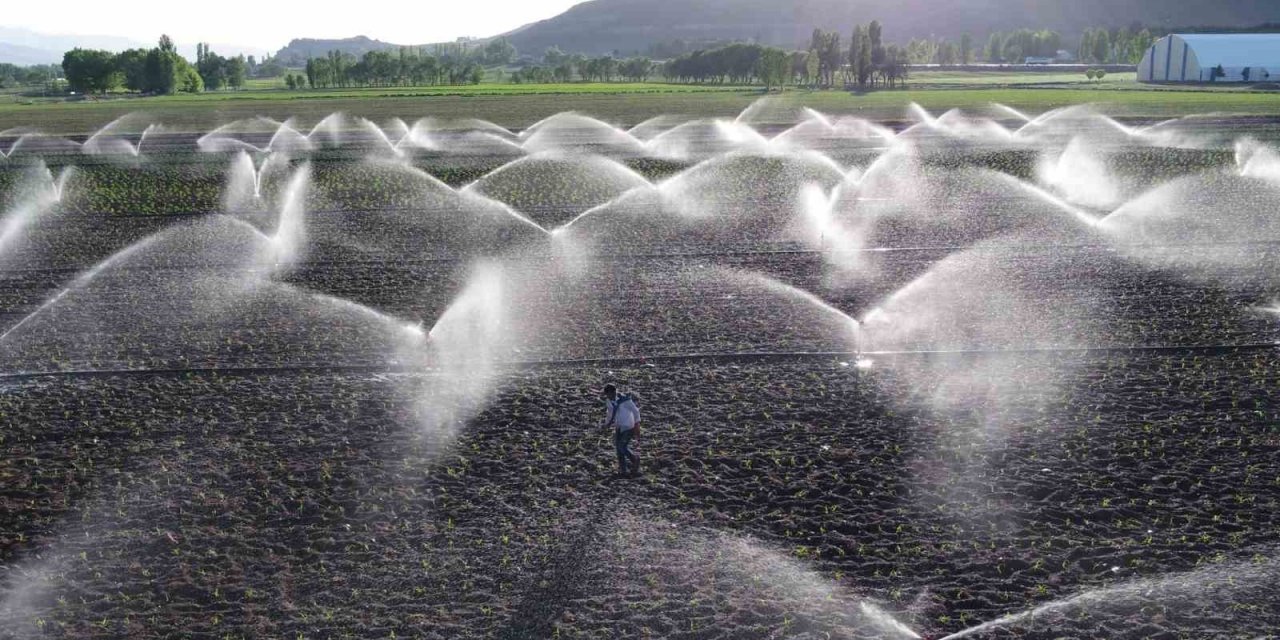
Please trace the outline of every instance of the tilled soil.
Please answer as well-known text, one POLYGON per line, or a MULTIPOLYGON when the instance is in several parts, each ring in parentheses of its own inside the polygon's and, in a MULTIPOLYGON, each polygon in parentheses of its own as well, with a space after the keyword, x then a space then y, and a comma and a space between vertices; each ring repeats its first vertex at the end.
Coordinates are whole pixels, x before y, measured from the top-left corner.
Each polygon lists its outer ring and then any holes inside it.
MULTIPOLYGON (((85 166, 72 176, 72 194, 5 248, 0 277, 0 637, 416 637, 937 638, 971 628, 972 637, 1251 638, 1280 627, 1275 536, 1280 442, 1277 246, 1265 233, 1199 242, 1159 227, 1134 231, 1186 243, 1155 247, 1096 232, 1008 175, 1031 179, 1039 154, 959 148, 921 154, 919 194, 892 179, 850 196, 847 224, 867 225, 864 251, 845 254, 803 246, 791 229, 809 174, 831 182, 828 169, 771 158, 707 164, 683 194, 716 215, 706 219, 636 206, 583 224, 592 251, 542 231, 501 206, 453 189, 488 175, 509 158, 417 156, 415 168, 363 162, 345 150, 315 152, 299 261, 283 266, 261 256, 277 223, 268 207, 219 216, 227 156, 85 166), (610 380, 640 394, 644 476, 618 479, 597 390, 610 380), (493 324, 488 344, 450 345, 450 309, 469 326, 493 324)), ((1230 153, 1156 150, 1112 154, 1126 187, 1231 165, 1230 153)), ((550 226, 614 193, 558 181, 556 194, 502 193, 550 226)), ((656 182, 690 164, 632 158, 624 163, 656 182)), ((0 172, 0 202, 9 205, 22 167, 0 172)), ((1215 205, 1265 216, 1264 195, 1215 205)), ((848 150, 847 162, 868 167, 881 150, 848 150)), ((262 187, 273 203, 286 183, 283 171, 262 187)))
POLYGON ((6 594, 0 613, 9 637, 241 637, 692 637, 898 637, 884 611, 921 633, 934 636, 1083 593, 1083 598, 993 632, 990 637, 1236 637, 1280 624, 1272 590, 1277 466, 1276 351, 1215 354, 1012 356, 1016 365, 1057 372, 999 396, 942 407, 928 400, 940 390, 909 386, 923 362, 905 357, 862 370, 833 361, 709 362, 620 369, 550 368, 513 373, 455 438, 423 430, 397 377, 295 374, 267 376, 128 376, 33 380, 5 389, 0 526, 6 594), (644 478, 614 480, 612 453, 593 391, 609 379, 642 394, 644 478))

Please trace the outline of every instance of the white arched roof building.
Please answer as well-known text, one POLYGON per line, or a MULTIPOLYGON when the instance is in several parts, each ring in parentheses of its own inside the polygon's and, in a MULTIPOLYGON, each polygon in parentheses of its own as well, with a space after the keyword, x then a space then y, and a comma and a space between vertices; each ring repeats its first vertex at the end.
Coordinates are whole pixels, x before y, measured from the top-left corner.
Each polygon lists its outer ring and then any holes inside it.
POLYGON ((1146 82, 1257 82, 1270 80, 1273 76, 1280 81, 1280 34, 1173 34, 1160 39, 1148 50, 1138 68, 1138 81, 1146 82), (1221 65, 1224 75, 1215 77, 1213 73, 1221 65))

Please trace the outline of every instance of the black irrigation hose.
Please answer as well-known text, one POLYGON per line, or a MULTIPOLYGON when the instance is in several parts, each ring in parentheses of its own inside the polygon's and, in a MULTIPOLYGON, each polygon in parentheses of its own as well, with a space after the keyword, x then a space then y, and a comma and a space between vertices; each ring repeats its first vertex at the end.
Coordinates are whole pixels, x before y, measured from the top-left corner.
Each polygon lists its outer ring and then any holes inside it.
MULTIPOLYGON (((698 363, 739 364, 821 361, 839 361, 850 364, 860 358, 952 358, 1074 354, 1081 355, 1111 355, 1147 353, 1221 355, 1273 350, 1280 351, 1280 343, 1246 343, 1233 345, 1179 345, 1159 346, 1034 348, 999 350, 874 351, 860 352, 771 352, 678 354, 643 357, 519 361, 505 364, 513 369, 528 370, 567 368, 627 367, 698 363)), ((175 376, 204 375, 240 377, 305 373, 398 374, 433 373, 435 369, 381 365, 291 365, 286 366, 234 367, 208 367, 149 369, 85 370, 0 373, 0 381, 20 381, 40 379, 175 376)))

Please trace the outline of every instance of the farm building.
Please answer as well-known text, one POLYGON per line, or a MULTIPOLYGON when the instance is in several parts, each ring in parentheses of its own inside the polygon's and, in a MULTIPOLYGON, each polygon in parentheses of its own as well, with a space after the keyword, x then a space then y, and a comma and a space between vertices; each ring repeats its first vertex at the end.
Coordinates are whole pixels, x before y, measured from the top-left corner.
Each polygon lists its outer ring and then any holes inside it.
POLYGON ((1280 80, 1280 34, 1173 34, 1160 39, 1148 50, 1138 68, 1138 81, 1143 82, 1257 82, 1270 80, 1273 74, 1280 80))

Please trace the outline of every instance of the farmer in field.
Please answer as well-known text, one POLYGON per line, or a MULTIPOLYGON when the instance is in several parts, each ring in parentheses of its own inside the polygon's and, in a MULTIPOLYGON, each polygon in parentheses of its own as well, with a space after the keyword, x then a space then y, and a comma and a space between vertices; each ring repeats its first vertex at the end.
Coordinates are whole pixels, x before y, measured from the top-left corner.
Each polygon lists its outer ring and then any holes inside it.
POLYGON ((640 475, 640 462, 638 454, 634 450, 634 442, 640 431, 639 423, 640 415, 638 404, 631 394, 618 394, 616 386, 608 383, 603 392, 607 405, 605 427, 614 429, 614 439, 618 461, 620 475, 634 477, 640 475))

